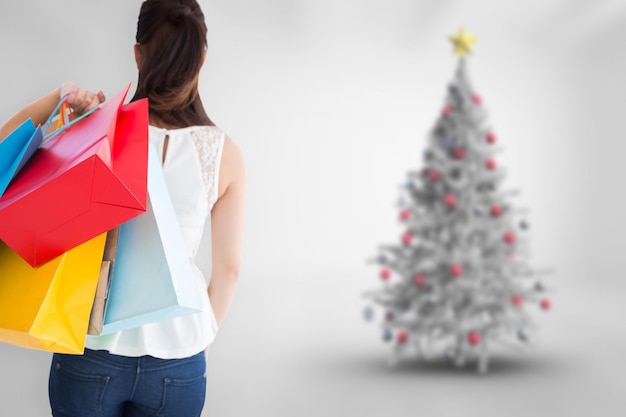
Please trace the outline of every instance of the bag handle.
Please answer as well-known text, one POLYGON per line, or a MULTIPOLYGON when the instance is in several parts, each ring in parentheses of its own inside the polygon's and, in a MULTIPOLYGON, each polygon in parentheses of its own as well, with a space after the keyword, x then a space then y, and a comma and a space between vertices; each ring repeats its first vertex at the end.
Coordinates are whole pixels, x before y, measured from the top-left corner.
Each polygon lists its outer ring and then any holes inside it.
POLYGON ((41 131, 45 134, 49 129, 51 124, 58 111, 59 117, 55 129, 55 130, 45 135, 43 139, 42 144, 46 142, 93 113, 98 109, 98 106, 95 107, 78 117, 72 120, 69 117, 72 112, 68 103, 67 103, 70 93, 66 93, 61 99, 43 126, 41 131))

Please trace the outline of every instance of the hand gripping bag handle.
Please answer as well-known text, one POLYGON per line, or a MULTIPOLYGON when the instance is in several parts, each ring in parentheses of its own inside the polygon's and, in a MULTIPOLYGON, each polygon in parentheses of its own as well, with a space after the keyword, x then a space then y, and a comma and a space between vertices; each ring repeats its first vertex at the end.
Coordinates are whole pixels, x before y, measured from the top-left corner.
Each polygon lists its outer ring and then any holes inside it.
POLYGON ((45 135, 42 144, 56 136, 68 128, 95 112, 99 108, 97 106, 73 120, 69 120, 70 112, 70 108, 67 102, 70 94, 66 93, 61 99, 45 123, 42 129, 43 132, 47 132, 58 111, 59 115, 55 129, 55 130, 45 135))

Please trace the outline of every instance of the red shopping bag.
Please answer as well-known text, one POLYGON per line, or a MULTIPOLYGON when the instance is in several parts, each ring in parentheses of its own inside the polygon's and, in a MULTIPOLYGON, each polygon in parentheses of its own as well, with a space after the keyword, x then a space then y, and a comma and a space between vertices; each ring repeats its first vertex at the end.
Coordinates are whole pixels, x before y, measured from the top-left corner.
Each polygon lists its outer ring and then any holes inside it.
POLYGON ((38 266, 95 237, 145 212, 147 192, 148 116, 148 104, 146 99, 123 105, 129 86, 104 104, 90 116, 66 129, 43 144, 7 189, 0 199, 0 238, 32 266, 38 266))

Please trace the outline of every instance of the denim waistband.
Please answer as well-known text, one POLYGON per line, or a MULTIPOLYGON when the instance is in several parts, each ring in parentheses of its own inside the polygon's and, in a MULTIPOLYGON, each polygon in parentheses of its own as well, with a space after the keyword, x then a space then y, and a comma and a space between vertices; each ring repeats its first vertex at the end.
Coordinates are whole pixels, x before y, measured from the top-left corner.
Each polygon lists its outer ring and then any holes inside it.
POLYGON ((112 354, 104 350, 92 350, 86 348, 83 355, 85 360, 89 360, 95 362, 103 362, 110 366, 122 369, 133 369, 140 368, 144 370, 155 369, 164 369, 173 366, 180 365, 182 361, 191 363, 204 360, 204 352, 200 352, 187 358, 175 359, 163 359, 154 357, 149 355, 136 357, 131 357, 112 354))

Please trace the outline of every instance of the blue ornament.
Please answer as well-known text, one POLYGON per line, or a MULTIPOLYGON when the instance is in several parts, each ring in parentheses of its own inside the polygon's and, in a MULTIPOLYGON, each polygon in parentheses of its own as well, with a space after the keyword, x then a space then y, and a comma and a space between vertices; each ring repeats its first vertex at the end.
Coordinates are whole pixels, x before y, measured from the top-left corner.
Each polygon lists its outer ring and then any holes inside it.
POLYGON ((519 224, 520 228, 524 230, 528 230, 529 228, 529 224, 524 220, 522 220, 519 224))
POLYGON ((457 88, 456 84, 452 83, 451 82, 448 86, 448 89, 451 91, 455 91, 457 88))
POLYGON ((544 286, 541 282, 536 282, 534 287, 536 291, 540 292, 544 291, 545 287, 544 286))
POLYGON ((387 258, 385 254, 380 254, 377 259, 377 262, 381 264, 386 264, 387 262, 387 258))
POLYGON ((524 330, 520 330, 517 332, 517 336, 520 341, 526 342, 528 339, 528 335, 524 330))
POLYGON ((370 306, 368 306, 364 308, 363 313, 363 318, 367 321, 369 322, 370 320, 371 322, 374 317, 374 311, 372 307, 370 306))
POLYGON ((449 347, 445 349, 443 353, 443 357, 447 359, 450 359, 454 358, 454 349, 451 347, 449 347))
POLYGON ((424 295, 424 299, 427 304, 434 304, 437 300, 437 296, 433 293, 428 293, 424 295))
POLYGON ((430 149, 426 149, 424 152, 424 157, 427 161, 428 160, 432 159, 434 155, 432 151, 430 149))
POLYGON ((382 338, 384 342, 390 342, 393 338, 392 332, 388 329, 385 329, 383 332, 382 338))
POLYGON ((444 147, 445 148, 449 151, 452 151, 455 145, 454 142, 454 140, 446 136, 442 138, 442 143, 444 147))

